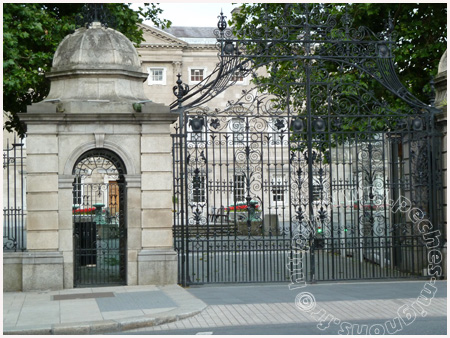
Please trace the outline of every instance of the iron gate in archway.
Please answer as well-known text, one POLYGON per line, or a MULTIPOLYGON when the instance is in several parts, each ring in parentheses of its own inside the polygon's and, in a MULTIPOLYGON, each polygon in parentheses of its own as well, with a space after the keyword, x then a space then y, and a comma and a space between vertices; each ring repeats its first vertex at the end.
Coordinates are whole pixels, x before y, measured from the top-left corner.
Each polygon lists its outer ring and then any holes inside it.
POLYGON ((173 90, 179 99, 172 107, 180 112, 180 119, 173 136, 174 176, 174 245, 179 257, 179 284, 242 282, 308 281, 416 277, 429 276, 428 255, 430 248, 442 246, 442 220, 441 167, 439 153, 439 136, 434 127, 434 108, 422 103, 403 88, 393 70, 390 35, 379 37, 365 29, 353 30, 343 18, 343 27, 338 27, 332 15, 326 16, 320 6, 299 4, 281 20, 279 36, 256 41, 235 39, 228 29, 222 16, 217 33, 220 62, 215 72, 198 87, 190 90, 179 80, 173 90), (208 110, 203 104, 235 82, 238 76, 249 76, 264 65, 269 76, 262 78, 255 73, 255 89, 244 91, 240 99, 228 102, 227 109, 208 110), (367 84, 379 85, 402 99, 405 105, 392 110, 367 84), (281 68, 294 70, 281 78, 276 73, 281 68), (430 235, 426 230, 431 223, 438 232, 430 235), (343 76, 355 71, 362 73, 358 78, 343 76))
POLYGON ((122 161, 117 155, 106 149, 93 149, 80 156, 75 165, 73 171, 75 176, 73 184, 73 205, 72 209, 73 229, 74 264, 74 287, 80 287, 118 285, 126 285, 126 242, 127 238, 126 223, 125 172, 125 167, 122 161))

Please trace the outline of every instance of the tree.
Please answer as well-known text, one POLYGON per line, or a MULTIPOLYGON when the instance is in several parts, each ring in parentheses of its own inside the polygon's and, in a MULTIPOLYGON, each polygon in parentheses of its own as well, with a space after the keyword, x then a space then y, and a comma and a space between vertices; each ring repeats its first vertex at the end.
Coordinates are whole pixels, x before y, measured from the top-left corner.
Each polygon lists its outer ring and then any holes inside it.
MULTIPOLYGON (((397 35, 397 46, 394 50, 395 62, 400 80, 410 92, 424 102, 429 102, 431 89, 429 82, 436 74, 439 61, 446 48, 447 14, 447 7, 445 3, 439 4, 411 4, 399 3, 391 4, 369 3, 358 3, 349 5, 335 4, 329 4, 322 7, 323 11, 327 10, 336 16, 335 22, 339 25, 345 14, 349 14, 350 25, 357 29, 361 26, 365 26, 371 31, 377 33, 385 31, 388 24, 388 18, 392 17, 393 28, 397 35)), ((233 34, 242 40, 249 39, 262 41, 251 45, 244 45, 249 52, 254 54, 263 51, 262 46, 264 37, 276 37, 284 34, 283 38, 294 41, 301 32, 291 27, 282 27, 280 23, 284 17, 297 18, 299 24, 303 20, 298 9, 304 5, 276 4, 243 4, 238 12, 234 13, 229 23, 233 26, 233 34), (287 37, 285 31, 290 31, 287 37)), ((261 59, 259 66, 266 66, 269 76, 260 76, 256 79, 270 92, 280 91, 280 87, 276 80, 288 81, 302 77, 300 65, 292 60, 282 61, 268 60, 261 59)), ((327 65, 327 69, 330 73, 335 72, 339 78, 351 83, 358 79, 361 83, 372 81, 362 75, 357 78, 353 69, 342 69, 327 65)), ((291 47, 282 46, 277 50, 284 55, 302 53, 302 50, 295 50, 291 47)), ((398 107, 402 104, 398 99, 385 97, 380 99, 388 101, 393 109, 398 107)), ((375 93, 377 97, 381 98, 380 89, 375 87, 375 93)), ((296 104, 301 104, 301 97, 296 104)))
MULTIPOLYGON (((69 3, 47 3, 4 3, 3 11, 3 111, 9 114, 9 119, 4 122, 4 129, 9 131, 16 130, 20 136, 24 136, 26 132, 25 126, 21 123, 17 116, 18 112, 26 112, 27 105, 43 100, 49 92, 50 84, 43 74, 50 71, 54 54, 60 42, 77 28, 76 21, 83 9, 83 4, 69 3)), ((133 42, 138 44, 143 41, 143 33, 138 27, 137 23, 141 23, 145 20, 150 20, 156 25, 162 27, 169 27, 171 22, 167 20, 162 20, 157 17, 163 11, 154 3, 144 3, 145 7, 139 7, 136 11, 130 8, 130 4, 118 3, 103 4, 113 17, 115 22, 115 28, 121 32, 133 42)))
POLYGON ((414 95, 424 102, 428 102, 431 94, 430 81, 436 75, 440 59, 446 49, 447 43, 447 3, 395 3, 391 4, 381 3, 360 3, 350 6, 350 15, 354 17, 354 26, 364 25, 375 32, 380 31, 380 23, 384 23, 390 14, 398 37, 397 46, 394 50, 395 60, 400 80, 414 95))
MULTIPOLYGON (((403 127, 405 120, 398 116, 423 109, 430 100, 430 81, 437 71, 439 60, 446 47, 446 4, 386 4, 372 3, 345 5, 341 4, 298 4, 261 3, 257 4, 243 4, 228 23, 233 27, 233 33, 239 40, 237 44, 243 58, 249 55, 255 68, 265 68, 266 72, 260 72, 253 78, 260 91, 272 94, 270 106, 281 111, 289 109, 297 113, 304 126, 312 122, 305 111, 309 110, 320 125, 307 127, 313 134, 313 147, 327 155, 332 147, 343 142, 357 139, 361 141, 371 136, 366 131, 381 132, 403 127), (373 61, 373 57, 378 57, 383 43, 396 35, 398 43, 394 49, 396 71, 407 91, 398 82, 391 69, 379 70, 377 61, 373 61), (388 84, 391 93, 381 83, 388 84), (305 17, 305 11, 310 12, 310 17, 305 17), (324 137, 324 131, 329 131, 328 136, 324 137), (406 104, 404 99, 408 99, 410 104, 406 104)), ((307 134, 304 129, 301 133, 294 133, 293 140, 298 140, 299 149, 306 148, 307 134)))

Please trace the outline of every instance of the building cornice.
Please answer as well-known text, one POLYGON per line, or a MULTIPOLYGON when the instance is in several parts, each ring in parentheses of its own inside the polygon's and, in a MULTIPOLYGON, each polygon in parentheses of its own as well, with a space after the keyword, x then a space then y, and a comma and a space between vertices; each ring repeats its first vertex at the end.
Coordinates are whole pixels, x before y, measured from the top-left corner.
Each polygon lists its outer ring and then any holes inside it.
POLYGON ((44 113, 34 114, 22 113, 18 114, 21 120, 29 124, 35 124, 39 125, 50 124, 54 124, 59 125, 64 124, 93 124, 91 123, 107 125, 108 124, 127 124, 132 125, 159 122, 164 122, 173 123, 178 119, 179 115, 173 112, 169 111, 168 112, 146 113, 116 113, 112 114, 102 113, 84 113, 68 114, 44 113))
POLYGON ((186 46, 177 45, 171 44, 162 44, 146 43, 142 43, 138 48, 137 46, 138 51, 140 49, 145 49, 156 48, 160 49, 163 48, 178 49, 182 49, 186 47, 186 46))
POLYGON ((206 50, 217 51, 217 49, 215 45, 190 45, 184 46, 174 45, 156 44, 152 44, 148 43, 150 44, 142 44, 136 49, 165 49, 163 48, 171 49, 192 50, 206 50))
MULTIPOLYGON (((169 44, 177 46, 184 46, 188 44, 184 41, 179 39, 172 35, 162 31, 153 27, 150 27, 144 24, 138 24, 139 27, 145 32, 147 32, 160 39, 164 41, 170 42, 169 43, 169 44)), ((142 45, 146 43, 141 44, 142 45)))

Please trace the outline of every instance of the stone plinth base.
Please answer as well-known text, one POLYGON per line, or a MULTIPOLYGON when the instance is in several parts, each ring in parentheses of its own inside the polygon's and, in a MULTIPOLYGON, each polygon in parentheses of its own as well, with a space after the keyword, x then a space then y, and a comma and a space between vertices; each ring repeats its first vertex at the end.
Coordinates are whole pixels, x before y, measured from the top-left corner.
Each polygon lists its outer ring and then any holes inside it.
POLYGON ((138 285, 168 285, 177 283, 177 253, 173 250, 166 250, 157 249, 153 250, 142 250, 138 255, 138 285))
POLYGON ((22 285, 23 291, 46 290, 62 290, 64 286, 63 281, 64 270, 63 267, 63 254, 60 252, 24 252, 23 256, 22 285))
POLYGON ((23 252, 11 252, 13 253, 3 252, 3 292, 13 292, 22 291, 22 268, 23 252))

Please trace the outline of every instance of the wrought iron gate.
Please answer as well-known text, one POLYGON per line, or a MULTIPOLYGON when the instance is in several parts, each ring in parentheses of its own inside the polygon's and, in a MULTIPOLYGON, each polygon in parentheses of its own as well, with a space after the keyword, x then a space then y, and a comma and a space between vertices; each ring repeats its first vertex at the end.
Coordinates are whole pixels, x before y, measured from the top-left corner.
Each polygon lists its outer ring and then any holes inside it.
MULTIPOLYGON (((220 62, 215 74, 190 95, 179 79, 174 91, 179 100, 172 105, 180 111, 180 121, 173 136, 174 176, 174 244, 179 256, 179 284, 227 282, 275 282, 303 278, 308 281, 323 280, 391 278, 428 276, 429 239, 424 236, 423 223, 430 223, 443 234, 442 219, 441 165, 439 155, 439 136, 434 127, 434 108, 421 103, 403 88, 393 71, 390 35, 381 39, 366 30, 357 36, 344 21, 344 28, 336 28, 334 20, 314 21, 325 13, 317 7, 297 4, 302 11, 300 23, 287 15, 281 25, 280 36, 257 41, 235 39, 227 30, 223 20, 217 32, 220 62), (271 83, 261 80, 254 90, 244 91, 240 99, 229 103, 226 109, 209 110, 200 106, 233 83, 233 74, 248 75, 263 65, 275 76, 279 66, 294 68, 297 77, 287 78, 267 77, 271 83), (403 108, 392 109, 363 84, 364 76, 354 79, 334 75, 350 69, 369 75, 408 104, 403 108), (338 41, 331 36, 341 36, 338 41)), ((445 243, 436 237, 437 246, 445 243)))
POLYGON ((126 255, 125 194, 124 168, 123 164, 114 154, 102 149, 86 152, 78 161, 74 169, 75 178, 73 185, 73 227, 74 249, 74 286, 122 285, 126 284, 126 255))

